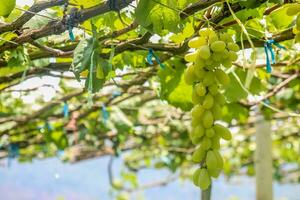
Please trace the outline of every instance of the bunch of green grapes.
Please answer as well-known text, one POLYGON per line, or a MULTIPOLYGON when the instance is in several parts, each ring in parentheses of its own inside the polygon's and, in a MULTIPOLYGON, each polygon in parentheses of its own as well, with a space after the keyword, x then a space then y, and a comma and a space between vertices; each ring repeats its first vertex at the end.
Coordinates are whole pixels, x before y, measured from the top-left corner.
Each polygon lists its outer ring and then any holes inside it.
POLYGON ((297 15, 296 19, 296 23, 293 29, 293 33, 295 34, 295 43, 300 42, 300 4, 298 3, 294 4, 292 6, 288 7, 287 12, 286 10, 287 15, 292 16, 297 15))
POLYGON ((193 180, 194 184, 204 190, 208 188, 211 183, 211 177, 217 178, 219 175, 223 167, 223 160, 220 153, 220 139, 231 140, 231 132, 225 127, 215 121, 222 119, 222 106, 226 103, 225 98, 222 93, 223 87, 228 85, 231 82, 229 76, 222 70, 222 66, 227 68, 232 66, 232 62, 236 60, 238 56, 236 52, 239 51, 239 46, 235 44, 231 36, 225 33, 221 34, 217 34, 214 30, 206 28, 208 29, 201 29, 199 32, 200 37, 197 37, 189 41, 189 47, 197 49, 196 51, 185 56, 185 60, 189 63, 184 75, 186 84, 193 85, 193 92, 192 99, 194 106, 191 111, 192 119, 192 128, 190 134, 190 138, 193 144, 198 146, 197 147, 192 156, 193 162, 200 164, 200 168, 194 172, 193 180))

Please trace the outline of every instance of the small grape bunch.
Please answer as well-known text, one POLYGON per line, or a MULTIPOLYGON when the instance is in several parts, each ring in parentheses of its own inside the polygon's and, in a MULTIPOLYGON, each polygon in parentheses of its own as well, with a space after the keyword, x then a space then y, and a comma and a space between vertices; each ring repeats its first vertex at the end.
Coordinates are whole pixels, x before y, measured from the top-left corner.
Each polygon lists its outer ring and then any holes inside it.
POLYGON ((239 46, 235 44, 231 36, 225 33, 218 34, 213 30, 209 28, 206 28, 199 31, 200 36, 192 39, 188 42, 189 47, 196 49, 194 53, 189 53, 185 56, 185 60, 189 63, 184 75, 185 81, 188 85, 193 85, 192 103, 195 105, 191 111, 192 121, 192 127, 189 136, 193 144, 198 146, 197 147, 192 156, 192 161, 200 164, 200 168, 195 171, 193 177, 194 184, 204 190, 210 186, 211 182, 211 177, 217 178, 219 175, 223 167, 223 160, 220 151, 220 139, 229 140, 231 139, 231 134, 228 129, 216 121, 222 119, 222 107, 226 102, 224 95, 222 94, 223 88, 230 83, 230 78, 222 69, 223 67, 227 68, 232 66, 232 63, 238 58, 237 53, 239 50, 239 46))

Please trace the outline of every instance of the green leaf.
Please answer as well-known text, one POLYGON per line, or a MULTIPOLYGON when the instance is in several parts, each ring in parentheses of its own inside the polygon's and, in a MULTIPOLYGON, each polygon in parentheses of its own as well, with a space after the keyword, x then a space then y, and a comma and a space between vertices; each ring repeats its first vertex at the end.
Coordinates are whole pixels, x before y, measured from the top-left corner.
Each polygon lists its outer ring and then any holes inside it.
POLYGON ((186 111, 191 109, 193 105, 192 104, 191 98, 192 94, 192 87, 186 84, 183 77, 183 72, 185 68, 185 63, 183 63, 177 60, 174 60, 167 62, 167 66, 166 69, 162 70, 159 71, 159 75, 161 86, 160 94, 161 98, 167 100, 169 104, 173 105, 182 109, 186 111))
POLYGON ((90 39, 85 39, 81 40, 75 49, 74 52, 73 63, 72 61, 71 67, 75 76, 79 81, 80 79, 80 73, 88 69, 89 66, 91 61, 91 57, 92 53, 94 50, 93 38, 88 38, 90 39))
POLYGON ((180 31, 178 24, 180 24, 180 20, 179 13, 173 10, 176 8, 177 4, 178 3, 174 0, 157 0, 160 2, 158 3, 151 1, 145 0, 141 0, 138 5, 135 13, 137 22, 144 27, 150 28, 150 25, 152 25, 152 28, 155 33, 160 34, 161 34, 162 30, 167 30, 176 33, 180 31))
POLYGON ((16 3, 16 0, 2 0, 0 4, 0 16, 8 17, 15 7, 16 3))

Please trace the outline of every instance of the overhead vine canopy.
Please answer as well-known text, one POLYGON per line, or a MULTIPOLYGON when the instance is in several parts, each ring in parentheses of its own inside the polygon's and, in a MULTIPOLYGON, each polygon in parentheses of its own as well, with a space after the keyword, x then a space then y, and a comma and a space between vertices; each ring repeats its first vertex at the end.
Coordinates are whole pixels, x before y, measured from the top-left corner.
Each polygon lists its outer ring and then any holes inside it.
MULTIPOLYGON (((192 165, 190 161, 193 148, 188 135, 190 123, 189 111, 192 107, 192 87, 184 83, 183 76, 187 63, 183 58, 190 50, 187 43, 198 35, 199 30, 209 27, 220 33, 229 33, 240 47, 239 59, 226 71, 232 82, 223 90, 228 104, 222 109, 223 119, 233 131, 234 140, 225 144, 224 161, 224 172, 228 175, 244 172, 242 168, 246 168, 249 175, 253 173, 252 159, 253 150, 252 127, 259 109, 267 119, 272 120, 274 132, 272 136, 276 149, 275 158, 276 178, 281 179, 283 173, 296 173, 294 168, 291 172, 283 172, 282 165, 287 162, 298 163, 295 168, 299 171, 299 160, 298 156, 299 140, 293 139, 299 136, 300 83, 298 34, 295 41, 295 35, 300 31, 297 13, 287 13, 290 8, 299 6, 299 2, 286 0, 227 1, 219 0, 204 1, 188 0, 108 0, 45 0, 37 1, 30 7, 15 7, 9 15, 0 19, 0 159, 18 157, 20 161, 51 157, 64 149, 64 161, 74 162, 106 155, 120 156, 123 152, 128 152, 124 158, 128 168, 132 170, 137 170, 144 167, 166 167, 173 171, 187 169, 192 165), (266 53, 263 47, 270 41, 275 63, 270 57, 271 72, 266 71, 266 53), (278 48, 274 44, 279 44, 285 48, 278 48)), ((295 176, 285 176, 292 180, 295 176)))

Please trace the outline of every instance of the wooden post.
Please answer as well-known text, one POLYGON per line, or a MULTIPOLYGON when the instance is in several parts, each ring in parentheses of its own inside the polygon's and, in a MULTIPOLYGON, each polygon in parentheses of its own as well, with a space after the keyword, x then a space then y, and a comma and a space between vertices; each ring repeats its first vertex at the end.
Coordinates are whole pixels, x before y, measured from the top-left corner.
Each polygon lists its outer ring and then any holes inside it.
POLYGON ((207 190, 202 190, 201 193, 201 200, 210 200, 211 199, 211 195, 212 183, 211 184, 207 190))
POLYGON ((272 147, 271 130, 271 126, 270 121, 266 121, 261 115, 257 119, 256 125, 255 143, 256 141, 255 161, 256 183, 256 200, 273 200, 272 179, 273 172, 272 167, 272 147))

